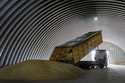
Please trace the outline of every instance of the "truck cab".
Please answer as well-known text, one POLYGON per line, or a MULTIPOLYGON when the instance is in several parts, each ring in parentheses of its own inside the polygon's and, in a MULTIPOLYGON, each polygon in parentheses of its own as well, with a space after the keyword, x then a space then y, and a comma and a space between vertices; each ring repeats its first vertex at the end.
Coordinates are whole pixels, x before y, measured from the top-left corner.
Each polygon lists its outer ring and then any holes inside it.
POLYGON ((95 59, 97 65, 101 68, 102 68, 106 67, 107 69, 107 55, 106 50, 100 49, 102 50, 98 49, 100 50, 96 50, 95 59))
POLYGON ((80 61, 77 63, 75 65, 81 68, 86 69, 92 69, 98 67, 102 69, 105 68, 107 68, 107 53, 105 49, 96 49, 95 52, 94 57, 95 55, 95 60, 93 61, 80 61))

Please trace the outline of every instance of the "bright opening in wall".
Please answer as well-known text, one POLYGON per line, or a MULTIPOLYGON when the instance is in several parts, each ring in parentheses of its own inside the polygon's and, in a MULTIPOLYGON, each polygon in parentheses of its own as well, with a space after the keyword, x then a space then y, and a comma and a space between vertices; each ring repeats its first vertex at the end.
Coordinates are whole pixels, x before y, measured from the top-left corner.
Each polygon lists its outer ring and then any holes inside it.
POLYGON ((96 50, 95 49, 91 51, 91 55, 92 61, 95 61, 96 50))
POLYGON ((110 52, 108 51, 106 51, 107 55, 107 65, 109 68, 111 64, 110 63, 110 52))

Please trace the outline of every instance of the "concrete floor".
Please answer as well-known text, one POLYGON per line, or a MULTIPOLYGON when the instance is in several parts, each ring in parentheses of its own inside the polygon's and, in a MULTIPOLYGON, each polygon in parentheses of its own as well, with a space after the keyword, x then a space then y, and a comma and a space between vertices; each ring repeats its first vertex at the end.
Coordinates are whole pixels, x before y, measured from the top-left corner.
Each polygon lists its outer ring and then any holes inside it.
POLYGON ((71 80, 57 80, 43 81, 0 81, 0 83, 18 83, 16 82, 21 83, 125 83, 125 65, 109 65, 111 66, 107 69, 97 69, 89 70, 85 70, 86 72, 86 74, 79 78, 71 80))

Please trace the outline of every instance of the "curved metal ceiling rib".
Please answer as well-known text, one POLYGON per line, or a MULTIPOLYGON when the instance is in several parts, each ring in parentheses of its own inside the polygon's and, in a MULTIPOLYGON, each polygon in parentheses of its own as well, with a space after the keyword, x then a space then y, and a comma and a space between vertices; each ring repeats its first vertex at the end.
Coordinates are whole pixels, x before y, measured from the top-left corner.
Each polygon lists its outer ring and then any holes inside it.
POLYGON ((64 0, 0 0, 0 66, 2 67, 6 65, 14 64, 30 59, 41 59, 45 56, 49 57, 49 52, 51 52, 53 47, 55 46, 57 42, 56 40, 60 37, 59 34, 67 29, 65 26, 67 23, 71 22, 73 18, 78 17, 86 17, 93 16, 98 14, 103 15, 119 16, 120 18, 124 19, 125 15, 125 1, 111 0, 64 0))

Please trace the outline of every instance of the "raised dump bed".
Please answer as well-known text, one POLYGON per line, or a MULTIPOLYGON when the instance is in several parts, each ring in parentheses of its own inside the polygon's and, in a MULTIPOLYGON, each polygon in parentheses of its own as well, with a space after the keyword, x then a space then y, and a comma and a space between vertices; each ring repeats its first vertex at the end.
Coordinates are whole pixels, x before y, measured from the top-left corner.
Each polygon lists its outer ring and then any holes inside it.
POLYGON ((70 63, 73 63, 74 64, 78 62, 85 56, 93 49, 97 47, 97 46, 103 42, 102 38, 102 34, 101 31, 92 31, 94 32, 89 32, 81 36, 74 39, 63 44, 59 46, 56 46, 50 58, 50 60, 55 61, 70 63))

